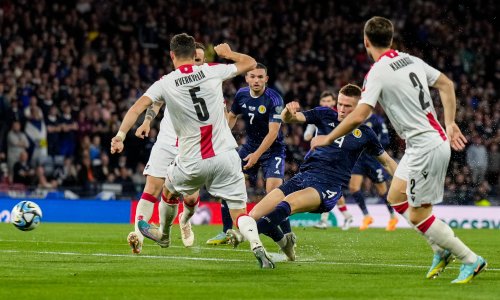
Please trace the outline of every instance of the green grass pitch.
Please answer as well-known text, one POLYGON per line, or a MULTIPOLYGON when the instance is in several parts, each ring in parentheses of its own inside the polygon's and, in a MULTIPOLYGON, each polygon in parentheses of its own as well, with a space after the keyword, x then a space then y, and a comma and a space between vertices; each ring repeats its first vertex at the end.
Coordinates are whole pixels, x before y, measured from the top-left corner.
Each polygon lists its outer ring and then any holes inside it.
MULTIPOLYGON (((412 230, 401 229, 394 232, 386 232, 381 229, 372 229, 362 232, 355 228, 345 232, 335 228, 320 230, 309 228, 294 228, 298 237, 297 262, 278 262, 275 270, 260 270, 247 242, 235 249, 228 245, 208 247, 204 242, 219 231, 221 227, 209 226, 194 226, 196 238, 194 248, 183 248, 178 227, 174 225, 172 247, 163 249, 147 239, 141 255, 133 255, 126 242, 127 235, 132 229, 132 225, 86 224, 63 224, 45 223, 32 232, 21 232, 9 224, 0 223, 0 299, 261 299, 496 299, 500 298, 500 230, 456 230, 457 235, 489 262, 488 270, 480 274, 471 284, 455 286, 449 283, 458 275, 460 263, 452 263, 439 278, 430 281, 424 278, 432 258, 432 253, 422 237, 412 230)), ((261 236, 269 252, 278 253, 278 247, 267 237, 261 236)))

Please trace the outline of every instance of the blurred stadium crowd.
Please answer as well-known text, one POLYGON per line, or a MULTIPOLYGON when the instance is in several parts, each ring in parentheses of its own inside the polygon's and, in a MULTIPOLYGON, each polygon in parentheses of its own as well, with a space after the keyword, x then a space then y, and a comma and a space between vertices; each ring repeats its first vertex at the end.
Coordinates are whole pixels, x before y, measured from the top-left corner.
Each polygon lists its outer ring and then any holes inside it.
MULTIPOLYGON (((256 1, 112 1, 49 1, 7 0, 0 3, 0 136, 1 190, 30 188, 51 189, 70 189, 83 196, 95 195, 106 184, 120 185, 124 197, 141 191, 145 181, 142 172, 158 130, 153 130, 145 141, 129 136, 126 142, 126 154, 119 156, 109 156, 110 139, 117 132, 119 121, 130 106, 156 79, 172 70, 167 44, 174 33, 187 32, 207 46, 206 61, 215 60, 212 45, 227 41, 237 51, 250 54, 269 68, 269 86, 281 92, 286 102, 298 98, 305 109, 317 106, 321 91, 330 90, 335 93, 346 83, 361 84, 370 64, 362 44, 363 23, 372 16, 380 15, 390 18, 396 26, 395 48, 417 55, 455 80, 458 103, 457 122, 470 142, 465 152, 453 153, 446 182, 446 202, 457 204, 472 204, 481 199, 499 199, 500 143, 500 102, 497 88, 500 84, 500 37, 492 22, 499 12, 493 0, 462 1, 456 4, 453 0, 437 1, 318 1, 296 0, 256 1)), ((303 126, 283 126, 287 145, 287 175, 295 173, 310 145, 302 140, 303 126)), ((224 91, 229 105, 238 88, 245 84, 243 77, 225 83, 224 91)), ((392 142, 388 149, 394 158, 401 158, 405 144, 391 131, 392 142)), ((240 143, 244 141, 244 127, 241 121, 233 130, 240 143)), ((255 188, 250 188, 253 194, 263 194, 264 184, 260 180, 255 188)), ((442 121, 442 111, 438 95, 433 95, 442 121)), ((367 193, 371 194, 370 183, 366 182, 367 193)))

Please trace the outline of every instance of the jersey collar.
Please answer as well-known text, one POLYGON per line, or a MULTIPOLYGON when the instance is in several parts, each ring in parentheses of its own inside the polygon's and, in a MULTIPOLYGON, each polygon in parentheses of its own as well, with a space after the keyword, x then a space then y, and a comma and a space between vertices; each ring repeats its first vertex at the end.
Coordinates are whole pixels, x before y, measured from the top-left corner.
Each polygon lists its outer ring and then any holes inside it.
POLYGON ((389 50, 383 53, 382 54, 378 59, 377 62, 383 57, 385 56, 391 58, 397 57, 399 55, 397 51, 393 49, 389 49, 389 50))
POLYGON ((193 72, 193 64, 185 64, 183 65, 177 67, 177 68, 181 73, 188 74, 193 72))

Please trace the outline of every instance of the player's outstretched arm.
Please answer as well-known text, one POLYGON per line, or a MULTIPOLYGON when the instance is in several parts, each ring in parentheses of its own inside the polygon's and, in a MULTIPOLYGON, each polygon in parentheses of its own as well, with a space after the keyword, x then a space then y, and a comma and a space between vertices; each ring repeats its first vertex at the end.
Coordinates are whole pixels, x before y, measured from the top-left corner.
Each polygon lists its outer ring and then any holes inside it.
POLYGON ((381 155, 376 157, 376 158, 390 175, 393 176, 394 176, 394 174, 398 165, 397 164, 388 154, 388 153, 384 151, 381 155))
POLYGON ((456 106, 456 99, 454 87, 454 83, 445 75, 441 73, 436 81, 433 86, 439 90, 441 101, 443 105, 446 131, 449 138, 452 148, 457 151, 463 150, 467 141, 461 132, 459 128, 455 122, 456 106))
POLYGON ((162 102, 156 102, 149 106, 146 112, 144 120, 140 127, 136 129, 135 136, 139 138, 144 139, 144 137, 148 137, 149 135, 152 120, 157 116, 163 104, 162 102))
POLYGON ((143 96, 139 98, 127 112, 121 124, 118 132, 115 137, 112 138, 111 144, 111 148, 110 150, 111 154, 117 153, 121 153, 123 151, 124 145, 123 143, 125 139, 127 133, 137 120, 138 116, 148 108, 153 102, 148 96, 143 96))
POLYGON ((311 144, 311 151, 318 147, 330 145, 334 140, 343 136, 349 133, 360 125, 369 117, 373 109, 370 105, 363 103, 357 105, 357 107, 331 132, 327 135, 321 135, 316 137, 312 139, 311 144))
POLYGON ((234 61, 237 69, 237 73, 240 74, 245 73, 255 68, 257 64, 254 58, 248 55, 232 51, 230 47, 227 43, 223 43, 214 47, 214 50, 217 54, 219 56, 226 59, 234 61))
POLYGON ((299 112, 300 106, 299 102, 295 101, 294 101, 287 103, 285 107, 281 113, 281 118, 284 123, 301 123, 306 122, 306 119, 303 113, 299 112))

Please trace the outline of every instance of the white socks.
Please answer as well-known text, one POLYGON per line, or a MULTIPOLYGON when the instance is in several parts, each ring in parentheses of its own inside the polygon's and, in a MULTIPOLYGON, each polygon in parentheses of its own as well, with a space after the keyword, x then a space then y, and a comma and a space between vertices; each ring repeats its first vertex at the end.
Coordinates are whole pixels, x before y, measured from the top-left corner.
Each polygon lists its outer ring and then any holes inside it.
POLYGON ((453 231, 447 224, 431 215, 425 220, 416 225, 416 226, 429 240, 433 241, 443 249, 447 249, 458 258, 465 264, 469 264, 474 263, 477 259, 477 255, 469 248, 459 239, 455 235, 453 231))
POLYGON ((168 200, 162 194, 162 200, 160 201, 159 208, 160 231, 161 232, 169 236, 170 234, 170 229, 173 222, 178 212, 179 200, 175 198, 168 200))
POLYGON ((240 232, 244 237, 244 238, 250 242, 250 246, 252 250, 259 246, 262 246, 262 243, 259 237, 259 235, 256 222, 254 219, 247 215, 240 215, 237 219, 236 225, 238 226, 240 232))

